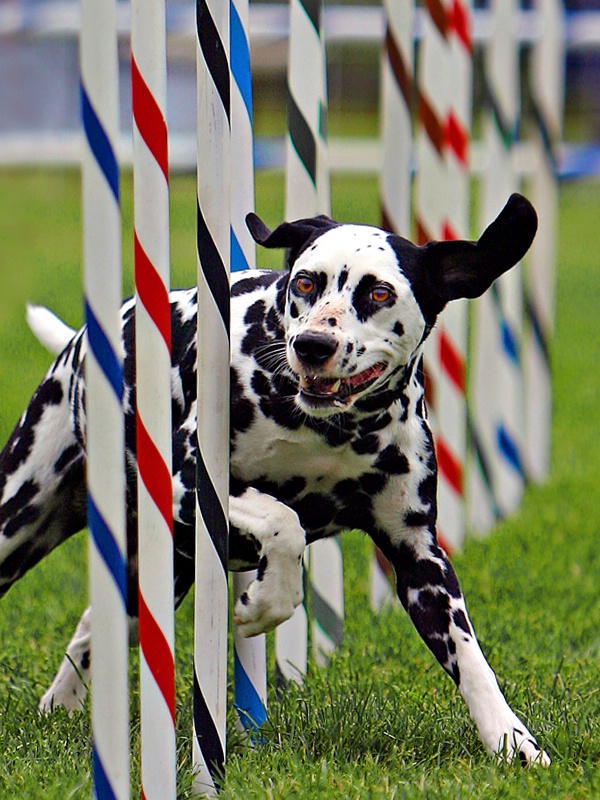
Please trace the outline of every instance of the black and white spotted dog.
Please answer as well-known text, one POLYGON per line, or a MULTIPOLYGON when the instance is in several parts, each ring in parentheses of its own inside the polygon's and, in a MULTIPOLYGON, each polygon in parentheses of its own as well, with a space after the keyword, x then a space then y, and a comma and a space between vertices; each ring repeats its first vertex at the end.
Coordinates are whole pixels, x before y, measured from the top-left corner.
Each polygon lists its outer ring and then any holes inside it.
MULTIPOLYGON (((436 540, 436 460, 425 408, 421 359, 424 342, 448 300, 481 295, 497 277, 519 261, 531 244, 537 227, 536 213, 526 199, 515 194, 477 242, 433 242, 421 247, 374 227, 337 223, 323 216, 284 224, 272 232, 253 214, 247 220, 253 238, 264 247, 288 249, 289 270, 235 274, 231 291, 231 522, 230 565, 233 570, 260 566, 257 578, 235 604, 235 622, 248 637, 270 629, 289 617, 302 598, 301 554, 306 544, 349 528, 360 528, 372 538, 393 565, 398 595, 422 638, 459 688, 489 753, 548 765, 549 759, 507 704, 476 640, 454 570, 436 540)), ((40 385, 0 457, 0 590, 2 594, 54 547, 86 526, 84 360, 86 347, 85 328, 77 333, 42 318, 40 336, 51 349, 66 345, 40 385)), ((173 507, 175 520, 175 596, 178 604, 191 586, 194 573, 196 366, 196 289, 172 292, 173 507)), ((132 300, 123 306, 128 507, 130 615, 136 617, 136 532, 134 331, 135 308, 132 300)), ((58 705, 79 709, 84 701, 89 663, 89 608, 84 614, 54 682, 40 703, 43 711, 58 705)))

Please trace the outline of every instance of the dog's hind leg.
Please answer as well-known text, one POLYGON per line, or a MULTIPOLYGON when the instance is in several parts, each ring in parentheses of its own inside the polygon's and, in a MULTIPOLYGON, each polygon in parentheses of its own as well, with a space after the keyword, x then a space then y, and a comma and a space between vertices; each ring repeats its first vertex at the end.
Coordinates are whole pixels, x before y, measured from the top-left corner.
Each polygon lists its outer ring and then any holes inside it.
POLYGON ((83 614, 72 638, 67 648, 65 656, 57 673, 51 685, 41 699, 39 708, 42 713, 50 712, 58 706, 67 708, 70 712, 83 709, 90 679, 91 655, 90 647, 91 623, 91 610, 89 606, 83 614))
POLYGON ((83 449, 75 434, 69 399, 70 380, 72 372, 69 366, 57 362, 36 391, 29 405, 0 456, 0 596, 6 593, 13 583, 69 536, 86 526, 86 500, 83 449))
POLYGON ((386 547, 385 553, 394 567, 399 597, 420 635, 443 667, 454 680, 477 727, 480 737, 489 753, 509 761, 516 757, 524 764, 532 763, 549 764, 550 759, 537 743, 534 737, 507 704, 493 672, 481 650, 468 615, 456 575, 447 557, 428 530, 421 529, 408 538, 386 547))

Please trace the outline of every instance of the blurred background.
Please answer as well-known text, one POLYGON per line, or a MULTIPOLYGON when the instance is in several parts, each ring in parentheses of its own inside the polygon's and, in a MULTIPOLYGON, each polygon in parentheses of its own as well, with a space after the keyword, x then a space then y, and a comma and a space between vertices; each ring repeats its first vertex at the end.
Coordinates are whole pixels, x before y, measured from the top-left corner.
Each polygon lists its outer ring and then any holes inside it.
MULTIPOLYGON (((79 164, 78 36, 79 6, 77 0, 1 0, 0 5, 0 164, 56 163, 79 164)), ((338 136, 377 137, 381 43, 385 27, 381 4, 370 0, 340 3, 336 0, 326 3, 325 15, 329 84, 329 126, 332 168, 372 169, 377 163, 377 144, 365 142, 358 161, 353 155, 347 164, 335 141, 338 136)), ((573 169, 593 170, 600 161, 595 149, 586 149, 582 168, 582 150, 573 148, 600 142, 600 0, 569 0, 565 1, 566 71, 566 99, 564 137, 567 157, 577 157, 576 167, 570 160, 560 166, 563 172, 573 169)), ((283 164, 283 135, 285 131, 285 92, 288 14, 287 5, 263 0, 251 3, 250 31, 253 66, 257 168, 283 164)), ((195 4, 189 0, 168 0, 169 72, 168 114, 171 137, 171 165, 173 169, 193 169, 195 160, 195 4)), ((118 2, 121 49, 123 156, 127 160, 131 145, 131 112, 129 82, 129 10, 127 2, 118 2)), ((475 29, 475 64, 481 59, 481 45, 485 30, 485 3, 476 2, 475 29)), ((525 41, 522 52, 526 74, 529 1, 522 4, 521 33, 525 41)), ((474 105, 477 110, 482 89, 476 71, 474 105)), ((527 119, 527 106, 524 100, 523 119, 527 119)))

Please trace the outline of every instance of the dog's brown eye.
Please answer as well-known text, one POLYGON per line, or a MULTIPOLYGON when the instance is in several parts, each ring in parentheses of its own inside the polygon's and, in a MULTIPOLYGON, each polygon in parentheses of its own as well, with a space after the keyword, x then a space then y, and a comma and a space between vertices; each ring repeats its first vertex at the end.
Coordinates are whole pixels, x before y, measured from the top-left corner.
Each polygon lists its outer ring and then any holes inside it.
POLYGON ((372 289, 371 294, 371 298, 374 302, 379 303, 384 303, 388 301, 392 297, 392 293, 391 289, 385 286, 381 285, 382 286, 376 286, 372 289))
POLYGON ((296 288, 300 294, 308 294, 313 291, 315 285, 314 280, 307 276, 299 276, 296 280, 295 284, 296 288))

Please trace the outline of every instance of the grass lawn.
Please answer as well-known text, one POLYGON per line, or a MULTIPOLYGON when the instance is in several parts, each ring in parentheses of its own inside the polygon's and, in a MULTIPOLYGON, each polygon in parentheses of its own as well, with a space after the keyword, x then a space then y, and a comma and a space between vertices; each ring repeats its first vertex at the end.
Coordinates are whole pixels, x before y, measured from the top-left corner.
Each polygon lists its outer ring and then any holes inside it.
MULTIPOLYGON (((420 640, 400 609, 374 616, 367 602, 368 542, 356 532, 345 535, 347 624, 344 642, 327 670, 312 669, 303 688, 290 690, 281 700, 271 696, 263 746, 251 751, 235 733, 231 716, 227 774, 222 799, 311 798, 544 798, 600 798, 600 692, 597 679, 600 654, 600 556, 596 538, 600 520, 597 497, 600 481, 599 325, 600 271, 595 238, 600 217, 600 184, 565 185, 562 192, 556 340, 552 347, 555 389, 552 475, 545 485, 528 488, 521 510, 484 541, 472 540, 454 560, 480 641, 510 702, 554 760, 548 770, 494 764, 484 752, 460 697, 420 640)), ((86 603, 85 537, 78 535, 15 586, 0 603, 0 798, 89 798, 89 715, 39 717, 36 706, 59 664, 63 650, 86 603)), ((81 322, 79 178, 75 173, 54 171, 0 172, 0 440, 4 443, 50 361, 28 331, 22 310, 26 299, 49 305, 74 326, 81 322)), ((192 603, 189 597, 177 618, 178 705, 180 797, 190 797, 192 603)), ((195 278, 195 183, 187 176, 172 181, 173 286, 191 285, 195 278)), ((377 223, 377 186, 372 179, 336 178, 333 187, 334 217, 377 223)), ((281 177, 262 174, 257 189, 257 209, 272 226, 281 219, 283 190, 281 177)), ((131 184, 123 179, 125 292, 131 293, 131 184)), ((133 717, 137 700, 137 666, 132 658, 133 717)))

